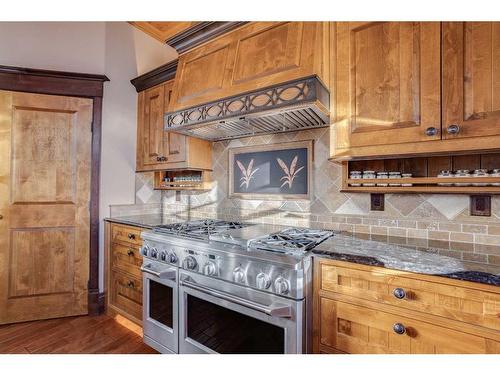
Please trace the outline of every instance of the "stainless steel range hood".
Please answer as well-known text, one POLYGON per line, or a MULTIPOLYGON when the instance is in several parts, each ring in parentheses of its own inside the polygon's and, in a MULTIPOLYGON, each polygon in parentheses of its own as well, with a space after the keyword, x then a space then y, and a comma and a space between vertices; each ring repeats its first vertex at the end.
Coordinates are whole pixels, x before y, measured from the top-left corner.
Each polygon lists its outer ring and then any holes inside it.
POLYGON ((264 88, 227 98, 165 114, 165 131, 175 132, 212 141, 224 140, 264 134, 295 131, 329 126, 329 92, 317 76, 311 76, 264 88))

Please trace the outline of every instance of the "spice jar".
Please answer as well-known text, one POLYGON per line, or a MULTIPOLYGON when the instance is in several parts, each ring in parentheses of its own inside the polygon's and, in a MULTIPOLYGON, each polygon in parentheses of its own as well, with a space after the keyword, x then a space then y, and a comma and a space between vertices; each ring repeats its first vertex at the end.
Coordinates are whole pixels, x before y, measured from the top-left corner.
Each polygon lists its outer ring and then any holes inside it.
MULTIPOLYGON (((441 170, 439 174, 436 176, 439 178, 453 178, 454 176, 452 171, 446 170, 441 170)), ((441 186, 451 186, 454 184, 450 183, 439 183, 436 185, 441 186)))
MULTIPOLYGON (((488 177, 489 175, 488 170, 486 169, 477 169, 473 171, 472 177, 488 177)), ((485 183, 474 183, 471 185, 476 186, 486 186, 489 184, 485 183)))
MULTIPOLYGON (((379 179, 388 179, 388 172, 377 172, 377 174, 376 178, 379 179)), ((388 183, 386 182, 382 183, 378 183, 376 184, 377 186, 386 187, 388 186, 388 183)))
MULTIPOLYGON (((455 174, 455 178, 470 178, 471 176, 470 171, 466 169, 462 169, 464 170, 457 170, 455 174)), ((471 183, 454 183, 455 186, 471 186, 471 183)))
MULTIPOLYGON (((350 179, 362 179, 362 172, 360 171, 351 171, 349 174, 350 179)), ((350 186, 357 187, 361 186, 361 184, 359 183, 351 183, 350 186)))
MULTIPOLYGON (((389 179, 401 179, 401 172, 397 171, 391 171, 393 172, 389 172, 389 179)), ((389 183, 389 186, 392 187, 401 186, 401 183, 389 183)))
MULTIPOLYGON (((490 175, 490 177, 500 177, 500 169, 493 169, 490 175)), ((490 184, 493 186, 500 186, 500 182, 495 182, 490 184)))
MULTIPOLYGON (((412 173, 402 173, 401 175, 403 179, 407 178, 411 178, 412 177, 412 173)), ((402 183, 401 186, 406 187, 410 187, 414 185, 411 183, 402 183)))
MULTIPOLYGON (((376 176, 375 171, 364 171, 363 174, 363 179, 376 179, 376 176)), ((370 187, 375 186, 375 183, 363 183, 363 186, 367 186, 370 187)))

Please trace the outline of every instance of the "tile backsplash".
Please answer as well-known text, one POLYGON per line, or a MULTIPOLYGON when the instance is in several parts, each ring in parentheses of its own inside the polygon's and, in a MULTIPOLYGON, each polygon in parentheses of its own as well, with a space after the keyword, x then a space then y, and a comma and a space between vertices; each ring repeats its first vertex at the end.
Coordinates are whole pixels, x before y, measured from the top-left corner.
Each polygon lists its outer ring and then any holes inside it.
POLYGON ((164 215, 176 215, 191 219, 204 218, 237 219, 255 222, 334 229, 361 234, 392 237, 407 244, 433 248, 437 252, 465 260, 500 265, 500 196, 492 196, 492 217, 469 216, 469 197, 465 195, 437 194, 385 194, 385 211, 370 211, 370 195, 363 193, 341 193, 341 165, 329 161, 329 129, 317 129, 298 132, 269 135, 217 142, 213 146, 213 168, 214 188, 208 192, 182 192, 180 201, 176 201, 175 191, 153 191, 153 173, 136 174, 136 203, 161 204, 164 215), (282 201, 233 199, 228 197, 228 149, 235 147, 307 140, 314 139, 313 184, 312 200, 290 200, 282 201))

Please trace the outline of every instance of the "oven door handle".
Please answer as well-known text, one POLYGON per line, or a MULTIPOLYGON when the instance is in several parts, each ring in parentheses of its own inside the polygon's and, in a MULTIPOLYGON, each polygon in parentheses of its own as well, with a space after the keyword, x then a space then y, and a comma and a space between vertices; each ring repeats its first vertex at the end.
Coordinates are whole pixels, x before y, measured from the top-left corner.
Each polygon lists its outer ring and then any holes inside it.
POLYGON ((244 306, 249 308, 266 314, 273 317, 278 317, 287 318, 291 317, 291 306, 283 304, 276 304, 274 303, 269 306, 250 301, 237 296, 208 287, 199 285, 185 279, 181 281, 181 285, 218 298, 244 306))
POLYGON ((155 276, 160 279, 164 279, 175 280, 176 278, 176 271, 175 269, 171 269, 159 271, 152 269, 152 264, 149 263, 141 266, 141 271, 152 275, 155 276))

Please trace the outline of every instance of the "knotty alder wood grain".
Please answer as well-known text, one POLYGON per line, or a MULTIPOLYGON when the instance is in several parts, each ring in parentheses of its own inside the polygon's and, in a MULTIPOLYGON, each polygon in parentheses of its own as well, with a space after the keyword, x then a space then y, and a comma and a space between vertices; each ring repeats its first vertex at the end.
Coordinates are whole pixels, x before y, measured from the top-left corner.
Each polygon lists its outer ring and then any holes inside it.
POLYGON ((325 85, 329 85, 329 71, 325 59, 327 42, 329 35, 327 22, 252 22, 180 56, 173 91, 172 99, 168 108, 170 112, 265 87, 312 75, 318 75, 325 85))
POLYGON ((185 168, 204 169, 211 169, 211 144, 206 141, 189 137, 176 133, 164 131, 164 116, 171 99, 174 82, 169 81, 138 93, 138 126, 136 170, 141 171, 164 170, 185 168))
POLYGON ((0 354, 12 353, 23 354, 91 354, 95 353, 112 354, 152 354, 157 352, 142 342, 142 330, 138 327, 122 318, 114 319, 106 315, 98 316, 84 316, 54 319, 32 322, 12 324, 0 326, 0 354))
POLYGON ((105 241, 104 245, 105 251, 105 289, 107 314, 114 317, 121 316, 125 317, 139 326, 142 326, 142 301, 143 297, 142 280, 142 273, 140 269, 142 262, 142 257, 140 253, 140 247, 142 246, 141 229, 136 227, 105 222, 105 241))
POLYGON ((89 224, 92 100, 79 98, 0 91, 0 212, 4 216, 0 223, 0 324, 14 322, 82 314, 87 314, 87 285, 89 274, 89 224))
POLYGON ((331 353, 338 352, 359 353, 500 353, 500 292, 498 287, 437 277, 325 259, 315 259, 314 266, 313 351, 331 353), (402 299, 398 299, 392 294, 395 288, 403 288, 407 295, 402 299), (395 332, 394 325, 398 323, 403 324, 406 330, 402 335, 395 332))
POLYGON ((500 22, 443 22, 443 137, 449 139, 500 135, 500 22), (460 131, 457 135, 450 134, 444 129, 453 124, 460 125, 460 131))
POLYGON ((336 68, 335 77, 332 81, 336 95, 336 117, 335 121, 336 141, 335 147, 341 149, 358 147, 439 139, 440 135, 429 136, 425 135, 425 128, 433 126, 439 128, 440 120, 440 24, 435 22, 338 22, 335 31, 335 64, 336 68))

